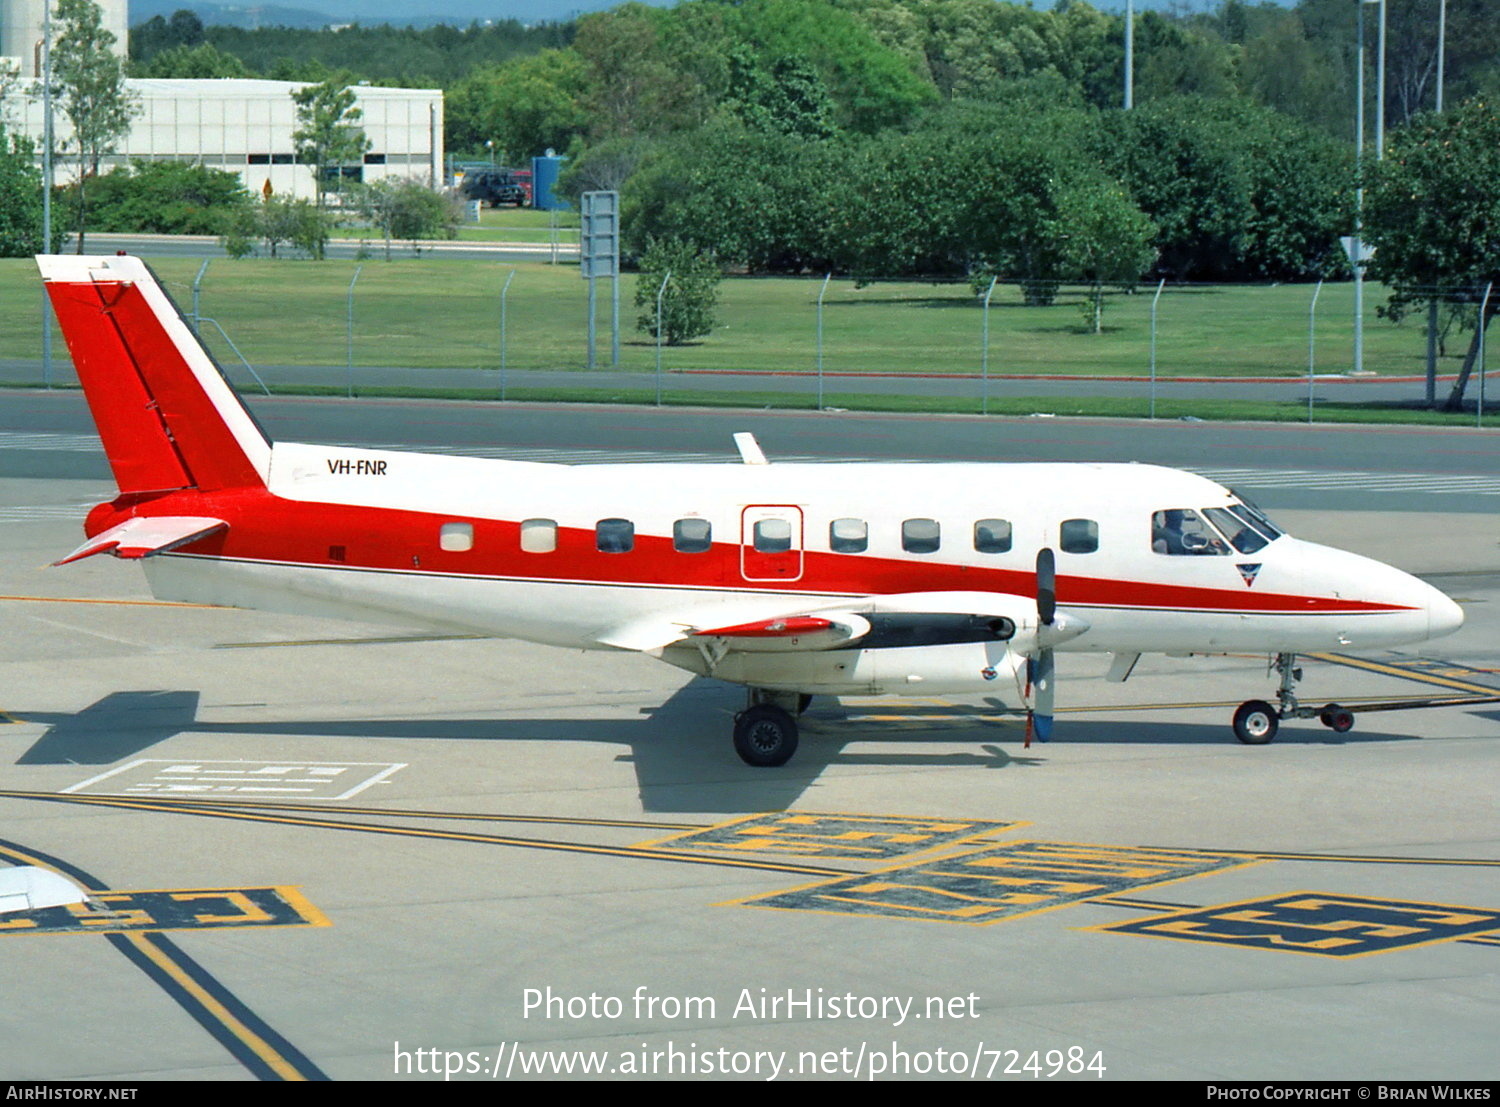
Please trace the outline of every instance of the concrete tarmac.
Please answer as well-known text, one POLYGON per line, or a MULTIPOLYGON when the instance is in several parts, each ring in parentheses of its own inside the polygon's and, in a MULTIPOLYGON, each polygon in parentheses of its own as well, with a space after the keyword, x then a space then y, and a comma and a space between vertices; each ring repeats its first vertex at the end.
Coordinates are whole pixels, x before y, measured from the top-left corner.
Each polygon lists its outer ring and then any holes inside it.
MULTIPOLYGON (((1494 1080, 1500 934, 1494 782, 1500 778, 1500 705, 1362 714, 1349 734, 1289 721, 1271 746, 1240 746, 1227 728, 1234 704, 1275 691, 1263 657, 1146 658, 1124 686, 1101 681, 1106 659, 1062 656, 1056 739, 1026 747, 1023 720, 981 697, 816 701, 797 758, 779 770, 749 769, 731 751, 728 726, 743 693, 637 657, 152 602, 138 568, 106 557, 44 570, 78 542, 81 503, 113 494, 105 481, 0 479, 0 859, 59 868, 90 888, 102 908, 0 917, 0 1079, 115 1080, 628 1078, 933 1077, 1102 1080, 1494 1080)), ((1500 692, 1500 555, 1491 515, 1278 511, 1293 533, 1343 544, 1427 574, 1464 604, 1468 623, 1452 637, 1393 652, 1303 660, 1307 703, 1500 692)))

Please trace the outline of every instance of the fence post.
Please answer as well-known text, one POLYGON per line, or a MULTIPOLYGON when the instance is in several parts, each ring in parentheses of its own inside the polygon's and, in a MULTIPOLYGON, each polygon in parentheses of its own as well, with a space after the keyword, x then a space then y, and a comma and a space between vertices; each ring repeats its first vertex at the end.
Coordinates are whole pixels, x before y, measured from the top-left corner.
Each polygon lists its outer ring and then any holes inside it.
POLYGON ((1477 321, 1478 331, 1478 353, 1479 389, 1476 416, 1476 427, 1482 427, 1482 422, 1485 398, 1486 370, 1485 324, 1487 311, 1493 288, 1493 280, 1487 284, 1477 321))
POLYGON ((500 303, 500 359, 499 398, 503 403, 506 393, 507 353, 507 293, 516 271, 512 268, 502 288, 500 303))
POLYGON ((205 259, 200 267, 192 286, 192 305, 193 329, 195 334, 199 333, 200 321, 200 302, 201 284, 211 259, 205 259))
POLYGON ((1315 317, 1316 307, 1324 280, 1320 278, 1309 308, 1308 396, 1307 401, 1309 425, 1313 422, 1314 400, 1315 346, 1315 317))
POLYGON ((823 306, 824 298, 832 273, 827 273, 821 288, 817 303, 817 410, 822 411, 824 404, 824 375, 823 352, 823 306))
POLYGON ((354 394, 353 383, 353 345, 354 323, 354 289, 362 268, 362 264, 357 266, 349 286, 347 296, 347 393, 349 398, 353 398, 354 394))
POLYGON ((982 346, 982 400, 981 411, 983 415, 988 415, 989 378, 988 373, 989 335, 989 315, 990 301, 998 279, 997 275, 993 276, 983 301, 982 346))
POLYGON ((668 269, 659 288, 656 300, 656 406, 662 406, 662 349, 663 303, 664 293, 672 273, 668 269))
POLYGON ((1149 417, 1154 420, 1156 416, 1157 342, 1157 330, 1158 302, 1164 288, 1166 278, 1162 277, 1152 301, 1150 320, 1150 380, 1149 417))

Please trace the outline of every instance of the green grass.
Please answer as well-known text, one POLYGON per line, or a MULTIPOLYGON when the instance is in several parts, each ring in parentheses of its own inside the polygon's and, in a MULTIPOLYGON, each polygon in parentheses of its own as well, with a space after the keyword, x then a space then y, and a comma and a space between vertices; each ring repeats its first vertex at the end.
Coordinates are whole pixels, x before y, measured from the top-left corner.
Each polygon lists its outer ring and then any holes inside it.
MULTIPOLYGON (((554 213, 523 208, 484 208, 478 225, 465 223, 458 228, 457 241, 548 244, 552 241, 554 213)), ((565 246, 577 246, 579 239, 579 217, 576 212, 560 211, 555 214, 558 243, 565 246)), ((380 231, 368 226, 350 225, 337 227, 333 235, 337 238, 352 238, 384 241, 380 231)))
MULTIPOLYGON (((574 265, 438 259, 383 261, 363 261, 354 295, 354 359, 356 366, 498 368, 500 353, 500 292, 509 273, 507 366, 514 369, 578 370, 585 390, 586 285, 574 265)), ((836 395, 839 372, 979 373, 983 311, 966 285, 887 281, 863 287, 840 279, 829 283, 824 304, 823 358, 831 407, 971 410, 978 401, 960 398, 925 401, 836 395)), ((348 293, 357 262, 212 261, 202 284, 201 311, 219 322, 254 366, 345 364, 348 293)), ((1160 376, 1304 375, 1308 367, 1310 285, 1168 289, 1158 304, 1157 367, 1160 376)), ((998 287, 990 311, 989 374, 1141 375, 1149 373, 1152 288, 1108 297, 1102 335, 1085 331, 1078 290, 1064 289, 1053 307, 1026 307, 1013 287, 998 287)), ((662 352, 665 370, 816 371, 818 279, 740 278, 723 281, 718 328, 704 340, 662 352)), ((40 292, 34 264, 25 260, 3 260, 0 274, 0 357, 37 357, 40 292)), ((1422 373, 1425 342, 1420 325, 1394 326, 1374 314, 1384 295, 1372 286, 1366 297, 1365 366, 1383 375, 1422 373)), ((1352 288, 1331 283, 1322 289, 1316 319, 1317 372, 1347 370, 1352 338, 1352 288)), ((635 330, 634 275, 622 278, 622 369, 643 374, 638 398, 654 399, 655 343, 635 330)), ((1161 401, 1159 415, 1193 414, 1202 417, 1275 418, 1278 405, 1161 401)), ((183 310, 190 310, 198 260, 162 258, 152 262, 183 310)), ((674 402, 795 405, 805 402, 776 392, 775 377, 766 378, 766 397, 672 391, 674 402)), ((1097 400, 1071 406, 1082 413, 1145 415, 1143 400, 1097 400)), ((600 366, 608 362, 609 285, 599 282, 600 366)), ((546 213, 498 209, 491 230, 506 234, 504 223, 546 220, 546 213)), ((1058 410, 1058 400, 995 401, 991 411, 1058 410)), ((1340 419, 1390 418, 1350 406, 1340 419)), ((227 365, 237 362, 216 337, 210 341, 227 365)), ((1442 370, 1455 371, 1461 350, 1453 349, 1442 370)), ((1295 402, 1285 405, 1287 418, 1306 418, 1295 402)), ((1334 405, 1319 404, 1318 418, 1335 418, 1334 405)))

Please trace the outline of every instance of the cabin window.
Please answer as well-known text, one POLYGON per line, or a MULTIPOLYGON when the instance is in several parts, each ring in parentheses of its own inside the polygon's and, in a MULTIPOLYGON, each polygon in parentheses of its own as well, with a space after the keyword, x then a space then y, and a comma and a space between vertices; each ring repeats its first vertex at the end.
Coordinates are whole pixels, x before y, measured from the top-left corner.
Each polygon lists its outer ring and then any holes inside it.
POLYGON ((1064 552, 1076 554, 1086 554, 1096 552, 1099 544, 1098 525, 1096 521, 1087 519, 1072 519, 1061 522, 1059 545, 1064 552))
POLYGON ((940 528, 938 522, 932 519, 917 518, 905 520, 902 525, 902 548, 908 552, 922 554, 935 553, 940 547, 940 528))
POLYGON ((520 524, 520 545, 523 552, 534 553, 552 553, 557 547, 557 523, 551 519, 527 519, 520 524))
POLYGON ((677 552, 690 553, 700 553, 709 551, 712 545, 711 526, 708 520, 697 518, 685 518, 674 521, 673 532, 674 548, 677 552))
POLYGON ((441 525, 440 530, 439 544, 441 550, 451 552, 465 552, 472 550, 474 542, 474 533, 472 524, 463 522, 450 522, 441 525))
POLYGON ((988 554, 1008 552, 1012 546, 1012 529, 1009 521, 1001 519, 983 519, 975 522, 973 542, 975 551, 988 554))
POLYGON ((785 519, 775 518, 758 520, 753 527, 753 546, 758 552, 773 553, 788 552, 792 547, 793 532, 791 522, 785 519))
POLYGON ((634 524, 630 520, 619 518, 610 518, 598 521, 596 528, 596 547, 600 552, 613 553, 627 553, 633 549, 634 539, 634 524))
POLYGON ((863 553, 868 547, 868 528, 865 520, 852 518, 843 518, 831 521, 829 535, 830 548, 833 552, 846 553, 863 553))
POLYGON ((1166 509, 1153 513, 1151 523, 1151 544, 1154 552, 1173 556, 1190 555, 1227 555, 1228 549, 1221 537, 1198 513, 1190 509, 1166 509))

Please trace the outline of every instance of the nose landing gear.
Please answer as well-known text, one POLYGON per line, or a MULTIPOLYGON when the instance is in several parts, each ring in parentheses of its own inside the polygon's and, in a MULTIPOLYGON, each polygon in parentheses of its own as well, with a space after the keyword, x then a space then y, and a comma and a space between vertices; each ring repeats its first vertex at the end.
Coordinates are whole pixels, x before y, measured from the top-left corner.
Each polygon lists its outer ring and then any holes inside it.
POLYGON ((1354 725, 1354 713, 1338 704, 1331 703, 1321 708, 1306 707, 1299 703, 1294 693, 1295 685, 1302 677, 1302 669, 1296 666, 1296 653, 1278 653, 1273 663, 1280 676, 1277 697, 1278 706, 1274 708, 1264 700, 1251 700, 1241 705, 1234 714, 1232 724, 1235 736, 1242 743, 1256 745, 1269 743, 1276 737, 1281 719, 1316 717, 1326 726, 1338 733, 1347 733, 1354 725))

